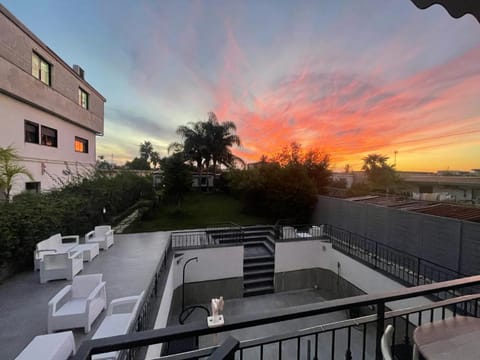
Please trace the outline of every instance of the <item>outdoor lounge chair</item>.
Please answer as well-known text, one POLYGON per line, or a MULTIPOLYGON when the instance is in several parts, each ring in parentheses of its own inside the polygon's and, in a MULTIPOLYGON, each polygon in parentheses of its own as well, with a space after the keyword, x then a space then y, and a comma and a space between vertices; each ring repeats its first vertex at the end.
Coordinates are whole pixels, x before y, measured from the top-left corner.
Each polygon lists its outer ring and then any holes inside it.
POLYGON ((40 269, 40 262, 45 254, 67 253, 79 244, 79 235, 71 235, 63 236, 59 233, 58 233, 51 236, 47 239, 37 243, 34 254, 34 269, 35 271, 40 269))
POLYGON ((102 274, 79 275, 73 279, 72 284, 65 287, 50 300, 48 304, 48 332, 50 333, 56 330, 77 328, 83 327, 86 334, 90 331, 92 323, 106 307, 106 297, 105 282, 102 281, 102 274))
POLYGON ((40 283, 45 283, 51 280, 63 279, 72 280, 74 276, 83 270, 83 253, 80 251, 77 252, 52 254, 45 254, 40 262, 40 283))
POLYGON ((93 231, 91 231, 85 235, 85 243, 98 243, 101 250, 106 250, 114 244, 114 232, 109 225, 104 225, 100 226, 96 226, 93 231))
MULTIPOLYGON (((125 297, 112 300, 108 307, 107 314, 91 339, 95 339, 126 334, 134 330, 135 321, 138 315, 140 305, 144 295, 144 291, 139 295, 125 297)), ((116 360, 119 356, 121 352, 116 351, 112 352, 93 355, 91 360, 116 360)))

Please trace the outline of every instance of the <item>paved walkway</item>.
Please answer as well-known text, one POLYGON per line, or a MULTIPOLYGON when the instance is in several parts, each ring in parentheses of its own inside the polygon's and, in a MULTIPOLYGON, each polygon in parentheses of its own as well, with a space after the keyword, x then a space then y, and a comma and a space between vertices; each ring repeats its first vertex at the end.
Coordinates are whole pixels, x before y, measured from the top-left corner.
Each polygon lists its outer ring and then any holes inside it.
MULTIPOLYGON (((48 301, 62 288, 72 282, 64 280, 53 281, 40 285, 38 272, 29 271, 18 274, 0 285, 0 359, 5 360, 14 359, 29 342, 37 335, 47 334, 48 301)), ((115 235, 115 244, 106 251, 102 251, 91 263, 85 262, 84 269, 80 274, 102 273, 106 286, 108 303, 115 298, 138 294, 148 286, 154 271, 164 251, 168 238, 169 232, 156 232, 152 233, 115 235)), ((81 328, 74 331, 77 348, 81 341, 92 336, 105 314, 105 311, 94 323, 91 331, 86 336, 81 328)))

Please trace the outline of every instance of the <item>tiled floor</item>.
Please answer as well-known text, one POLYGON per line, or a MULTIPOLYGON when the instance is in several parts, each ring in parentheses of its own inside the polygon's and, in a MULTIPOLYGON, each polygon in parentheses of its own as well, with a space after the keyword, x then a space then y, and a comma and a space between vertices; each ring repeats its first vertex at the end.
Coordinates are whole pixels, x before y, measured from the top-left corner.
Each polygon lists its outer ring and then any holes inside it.
MULTIPOLYGON (((46 284, 39 284, 39 272, 28 271, 18 274, 0 285, 0 360, 14 359, 21 351, 35 336, 47 333, 47 327, 48 301, 62 288, 71 282, 65 280, 53 281, 46 284)), ((80 274, 102 273, 106 282, 107 298, 108 303, 115 298, 138 294, 148 286, 168 240, 168 231, 151 233, 120 235, 115 235, 115 244, 107 251, 102 251, 91 263, 85 262, 84 269, 80 274)), ((96 320, 89 334, 85 335, 82 328, 74 331, 77 347, 83 339, 91 337, 94 333, 104 315, 102 312, 100 318, 96 320)))

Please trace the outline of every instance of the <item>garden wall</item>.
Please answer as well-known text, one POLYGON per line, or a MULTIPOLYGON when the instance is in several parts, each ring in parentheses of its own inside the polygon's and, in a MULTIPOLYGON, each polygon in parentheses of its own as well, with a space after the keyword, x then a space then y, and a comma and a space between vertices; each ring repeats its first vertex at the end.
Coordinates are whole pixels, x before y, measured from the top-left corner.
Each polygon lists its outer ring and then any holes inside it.
POLYGON ((319 196, 312 222, 318 224, 330 224, 390 246, 452 269, 467 275, 480 274, 480 224, 466 221, 429 215, 368 204, 358 203, 342 199, 319 196))

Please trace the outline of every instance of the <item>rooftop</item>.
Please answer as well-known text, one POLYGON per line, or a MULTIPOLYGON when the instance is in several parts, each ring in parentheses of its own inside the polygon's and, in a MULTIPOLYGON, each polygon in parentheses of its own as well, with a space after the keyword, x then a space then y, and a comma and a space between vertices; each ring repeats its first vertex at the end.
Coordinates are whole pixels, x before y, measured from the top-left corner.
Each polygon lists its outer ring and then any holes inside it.
MULTIPOLYGON (((66 280, 51 281, 45 284, 40 284, 38 272, 29 271, 20 273, 4 282, 0 286, 0 328, 9 330, 0 332, 0 347, 3 359, 12 359, 19 354, 22 350, 35 336, 47 333, 47 326, 48 302, 60 289, 71 283, 66 280)), ((98 257, 91 262, 85 262, 82 274, 103 273, 103 279, 106 283, 107 303, 116 298, 138 294, 147 288, 168 242, 169 233, 165 232, 122 235, 115 235, 115 244, 107 251, 101 251, 98 257)), ((86 336, 81 329, 77 329, 74 333, 77 345, 94 334, 96 329, 105 315, 105 310, 100 316, 100 320, 95 321, 91 330, 86 336)))

